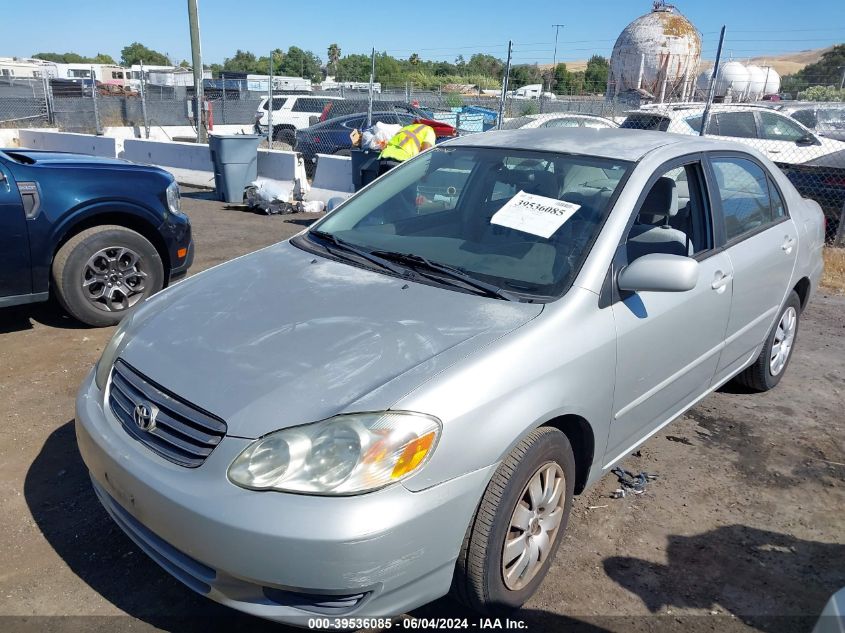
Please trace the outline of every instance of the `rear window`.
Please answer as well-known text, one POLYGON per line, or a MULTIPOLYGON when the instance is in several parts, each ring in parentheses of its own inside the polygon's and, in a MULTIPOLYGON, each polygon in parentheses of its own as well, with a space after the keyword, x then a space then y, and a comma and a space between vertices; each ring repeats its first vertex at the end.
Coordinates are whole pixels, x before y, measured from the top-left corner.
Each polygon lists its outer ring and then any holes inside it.
MULTIPOLYGON (((287 100, 287 97, 273 97, 273 110, 277 111, 283 108, 287 100)), ((263 105, 261 107, 264 111, 268 110, 268 102, 264 101, 263 105)))
POLYGON ((667 131, 670 123, 670 119, 659 115, 643 114, 631 114, 626 117, 620 127, 627 129, 634 129, 660 131, 667 131))

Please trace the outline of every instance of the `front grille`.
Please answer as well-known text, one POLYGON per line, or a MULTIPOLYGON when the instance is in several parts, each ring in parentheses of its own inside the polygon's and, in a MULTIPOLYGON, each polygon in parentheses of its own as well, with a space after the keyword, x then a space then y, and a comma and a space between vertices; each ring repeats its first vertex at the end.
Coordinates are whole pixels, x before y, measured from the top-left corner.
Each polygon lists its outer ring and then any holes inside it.
POLYGON ((167 460, 185 467, 194 468, 201 465, 226 434, 227 426, 222 419, 198 408, 153 382, 119 358, 112 369, 109 396, 110 408, 128 434, 167 460), (145 431, 136 423, 134 412, 139 405, 144 405, 148 411, 156 411, 153 427, 145 431))

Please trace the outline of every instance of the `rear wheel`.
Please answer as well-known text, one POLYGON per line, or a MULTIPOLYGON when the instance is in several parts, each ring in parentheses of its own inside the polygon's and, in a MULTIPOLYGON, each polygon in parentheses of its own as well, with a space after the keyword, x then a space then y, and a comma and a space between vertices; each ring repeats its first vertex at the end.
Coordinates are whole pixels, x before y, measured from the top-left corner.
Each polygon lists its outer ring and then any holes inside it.
POLYGON ((767 391, 776 386, 783 376, 790 360, 796 342, 801 310, 800 298, 796 292, 792 291, 780 312, 775 324, 766 341, 760 354, 753 364, 738 375, 735 379, 738 383, 750 389, 760 392, 767 391))
POLYGON ((520 607, 534 593, 542 582, 561 543, 572 505, 575 471, 574 455, 567 437, 555 428, 543 427, 530 432, 500 465, 490 482, 467 532, 456 566, 452 589, 456 598, 471 608, 483 613, 494 613, 520 607))
POLYGON ((283 149, 291 149, 295 142, 295 131, 288 128, 275 128, 273 136, 273 140, 277 142, 289 146, 283 149))
POLYGON ((137 232, 115 225, 105 225, 88 229, 77 234, 61 247, 53 262, 52 275, 57 297, 64 308, 75 318, 89 325, 104 326, 115 324, 144 300, 162 288, 164 281, 164 268, 158 253, 152 244, 137 232))

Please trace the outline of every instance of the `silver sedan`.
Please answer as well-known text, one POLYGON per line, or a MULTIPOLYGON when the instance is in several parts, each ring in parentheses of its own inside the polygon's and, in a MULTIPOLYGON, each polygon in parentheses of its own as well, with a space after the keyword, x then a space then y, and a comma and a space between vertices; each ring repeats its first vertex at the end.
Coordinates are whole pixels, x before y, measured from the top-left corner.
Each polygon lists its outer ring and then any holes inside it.
POLYGON ((398 615, 450 592, 481 613, 519 607, 538 589, 563 539, 574 498, 660 429, 730 379, 762 392, 774 387, 787 371, 802 313, 820 279, 823 230, 819 205, 801 198, 786 178, 760 153, 728 142, 634 130, 549 129, 493 132, 449 141, 394 169, 294 238, 199 274, 151 298, 122 324, 78 393, 76 423, 78 443, 98 496, 118 525, 167 571, 202 595, 252 614, 302 625, 330 626, 328 618, 398 615))

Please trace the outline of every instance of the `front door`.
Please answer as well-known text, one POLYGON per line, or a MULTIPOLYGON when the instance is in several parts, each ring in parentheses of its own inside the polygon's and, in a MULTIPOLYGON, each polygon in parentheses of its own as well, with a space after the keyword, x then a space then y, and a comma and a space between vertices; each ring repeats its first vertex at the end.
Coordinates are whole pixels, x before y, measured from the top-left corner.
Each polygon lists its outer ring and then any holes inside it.
POLYGON ((798 232, 794 223, 789 217, 778 189, 760 165, 750 159, 737 156, 725 156, 711 158, 714 186, 712 197, 723 218, 727 251, 734 271, 732 311, 727 330, 726 343, 716 376, 718 382, 728 377, 758 353, 785 298, 796 261, 798 232))
POLYGON ((28 234, 23 204, 16 184, 8 167, 0 159, 0 306, 4 298, 32 293, 28 234))
POLYGON ((731 308, 732 267, 729 255, 715 249, 715 237, 710 209, 703 187, 703 170, 698 160, 662 171, 641 204, 620 256, 629 262, 643 255, 656 252, 692 257, 699 262, 699 278, 695 289, 685 292, 639 292, 621 296, 612 306, 617 332, 617 361, 613 413, 604 465, 609 465, 625 455, 637 444, 667 423, 709 389, 718 362, 731 308))

